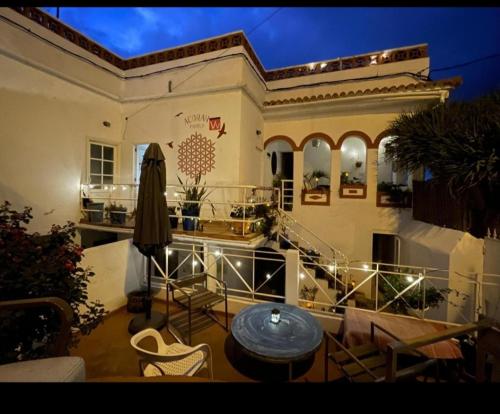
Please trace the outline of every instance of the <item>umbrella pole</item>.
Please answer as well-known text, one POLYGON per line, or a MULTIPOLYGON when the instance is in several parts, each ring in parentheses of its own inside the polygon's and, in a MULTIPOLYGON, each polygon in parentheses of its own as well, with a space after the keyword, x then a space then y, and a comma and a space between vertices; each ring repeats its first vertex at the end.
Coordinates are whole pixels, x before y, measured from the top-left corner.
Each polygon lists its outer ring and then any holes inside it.
POLYGON ((132 319, 129 324, 128 330, 130 334, 135 334, 144 329, 151 328, 159 330, 165 326, 165 315, 161 313, 156 311, 152 312, 151 283, 151 256, 148 256, 147 264, 148 270, 147 276, 148 280, 147 295, 144 300, 145 313, 137 316, 132 319))
POLYGON ((151 289, 151 256, 147 256, 147 265, 148 269, 147 274, 147 296, 145 306, 146 315, 146 319, 149 320, 151 319, 151 310, 152 306, 151 289))

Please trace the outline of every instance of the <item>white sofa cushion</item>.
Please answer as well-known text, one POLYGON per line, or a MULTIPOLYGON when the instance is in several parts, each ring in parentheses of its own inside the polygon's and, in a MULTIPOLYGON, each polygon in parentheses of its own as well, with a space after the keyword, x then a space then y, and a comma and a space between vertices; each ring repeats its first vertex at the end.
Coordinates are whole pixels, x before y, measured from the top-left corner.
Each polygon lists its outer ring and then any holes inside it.
POLYGON ((72 382, 85 381, 86 377, 84 358, 67 356, 68 357, 59 357, 25 361, 0 365, 0 382, 72 382))

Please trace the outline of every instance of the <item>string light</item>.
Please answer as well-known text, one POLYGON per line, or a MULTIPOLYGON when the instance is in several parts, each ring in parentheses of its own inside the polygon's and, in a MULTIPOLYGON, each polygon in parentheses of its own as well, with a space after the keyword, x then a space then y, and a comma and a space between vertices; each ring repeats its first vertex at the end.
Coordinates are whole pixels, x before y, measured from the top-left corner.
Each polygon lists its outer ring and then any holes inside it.
POLYGON ((221 253, 220 250, 215 250, 214 255, 218 257, 222 254, 221 253))
POLYGON ((242 264, 241 261, 237 261, 236 264, 237 267, 241 267, 242 264))
POLYGON ((301 272, 300 275, 300 279, 304 279, 305 277, 304 273, 301 272))
POLYGON ((266 279, 268 279, 268 281, 271 277, 271 274, 267 273, 266 275, 266 279))

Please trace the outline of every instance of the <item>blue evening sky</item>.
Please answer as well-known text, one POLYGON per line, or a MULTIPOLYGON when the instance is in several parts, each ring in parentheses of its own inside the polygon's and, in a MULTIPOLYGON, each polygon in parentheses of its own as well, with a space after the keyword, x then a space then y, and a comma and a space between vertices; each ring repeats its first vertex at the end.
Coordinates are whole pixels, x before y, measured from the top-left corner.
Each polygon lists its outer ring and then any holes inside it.
MULTIPOLYGON (((496 88, 500 88, 500 8, 476 8, 466 7, 442 8, 386 7, 326 8, 283 7, 267 21, 266 20, 278 7, 230 8, 188 7, 133 8, 60 7, 60 19, 122 57, 126 58, 176 46, 239 30, 244 30, 266 70, 422 43, 428 43, 432 70, 466 62, 494 54, 499 56, 464 67, 431 73, 431 78, 437 79, 461 75, 465 83, 453 93, 453 99, 469 99, 496 88)), ((45 7, 44 9, 55 16, 56 7, 45 7)))

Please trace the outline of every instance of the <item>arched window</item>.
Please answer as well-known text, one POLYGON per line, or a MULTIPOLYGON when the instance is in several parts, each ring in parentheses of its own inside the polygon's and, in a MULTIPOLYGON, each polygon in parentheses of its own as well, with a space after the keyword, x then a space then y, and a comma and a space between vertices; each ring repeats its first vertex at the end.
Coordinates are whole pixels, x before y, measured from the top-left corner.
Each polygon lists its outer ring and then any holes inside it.
POLYGON ((411 206, 411 175, 404 171, 396 171, 394 162, 386 157, 386 146, 395 136, 385 136, 380 142, 378 147, 377 170, 377 206, 382 207, 407 207, 411 206))
POLYGON ((304 161, 303 168, 303 177, 302 204, 315 205, 330 205, 330 180, 331 158, 331 148, 329 143, 320 136, 316 137, 313 136, 304 143, 303 150, 304 161))
POLYGON ((330 189, 331 151, 330 145, 324 140, 320 138, 313 138, 306 143, 303 150, 304 154, 304 188, 307 190, 321 188, 330 189))
POLYGON ((395 137, 391 136, 387 136, 380 141, 378 149, 377 172, 377 182, 379 186, 386 184, 390 185, 407 186, 409 185, 409 173, 402 171, 396 171, 394 164, 391 160, 387 159, 385 155, 385 146, 395 137))
POLYGON ((344 140, 341 146, 341 184, 366 184, 366 167, 367 149, 365 141, 361 138, 354 136, 350 136, 344 140))

